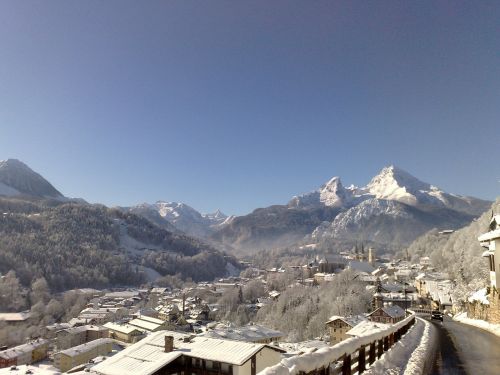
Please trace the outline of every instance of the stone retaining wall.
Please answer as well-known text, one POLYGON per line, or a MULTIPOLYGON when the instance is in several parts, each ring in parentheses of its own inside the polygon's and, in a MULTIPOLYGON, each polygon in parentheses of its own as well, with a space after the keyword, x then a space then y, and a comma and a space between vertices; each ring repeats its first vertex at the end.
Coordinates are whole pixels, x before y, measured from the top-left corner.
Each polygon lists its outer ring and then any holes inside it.
POLYGON ((482 304, 478 302, 472 302, 467 303, 467 317, 474 319, 480 319, 495 324, 500 324, 500 295, 497 289, 493 288, 488 296, 489 305, 482 304))

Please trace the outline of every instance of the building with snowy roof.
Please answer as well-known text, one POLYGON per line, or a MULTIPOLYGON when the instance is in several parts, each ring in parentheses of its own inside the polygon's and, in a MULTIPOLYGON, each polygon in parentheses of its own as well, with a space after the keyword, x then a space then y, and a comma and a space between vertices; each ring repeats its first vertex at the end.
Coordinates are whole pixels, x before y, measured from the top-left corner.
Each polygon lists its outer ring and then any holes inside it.
POLYGON ((59 330, 56 334, 56 342, 58 350, 63 350, 72 347, 97 339, 102 338, 108 338, 108 330, 105 326, 85 325, 83 326, 79 326, 67 328, 59 330))
POLYGON ((395 279, 396 280, 400 282, 408 282, 411 280, 412 280, 414 270, 407 268, 403 268, 395 271, 394 275, 395 279))
POLYGON ((425 298, 429 297, 430 290, 435 286, 435 282, 444 281, 448 279, 448 275, 446 273, 430 272, 424 272, 426 273, 421 273, 415 277, 414 285, 417 291, 420 296, 425 298))
POLYGON ((496 264, 495 262, 500 260, 500 215, 495 215, 490 219, 489 231, 481 235, 478 239, 482 247, 486 248, 486 251, 481 254, 489 260, 490 280, 490 284, 492 288, 496 289, 500 287, 500 264, 496 264))
POLYGON ((38 339, 0 352, 0 368, 29 364, 37 362, 47 358, 48 348, 49 344, 48 340, 38 339))
POLYGON ((169 290, 168 288, 160 287, 154 287, 156 288, 152 288, 150 292, 151 294, 159 296, 166 294, 169 290))
POLYGON ((490 303, 486 304, 482 302, 475 308, 471 310, 474 304, 468 306, 468 315, 474 318, 485 319, 492 323, 500 324, 500 261, 500 215, 492 215, 489 225, 488 232, 481 235, 478 239, 482 247, 483 247, 487 250, 483 252, 482 256, 488 259, 489 263, 489 272, 490 286, 486 292, 487 294, 486 300, 490 303), (479 307, 479 312, 475 309, 479 307))
POLYGON ((348 264, 347 268, 355 271, 369 273, 367 274, 371 274, 375 269, 370 263, 364 261, 352 260, 351 259, 348 264))
POLYGON ((113 322, 109 322, 104 325, 109 331, 109 337, 126 343, 134 343, 142 339, 146 335, 145 331, 138 328, 138 327, 126 324, 118 324, 113 322))
POLYGON ((124 299, 134 298, 135 297, 140 298, 140 292, 136 290, 129 290, 125 291, 119 291, 106 293, 104 296, 105 299, 123 300, 124 299))
POLYGON ((221 339, 225 339, 264 344, 279 341, 285 336, 282 332, 258 325, 254 324, 250 324, 242 327, 217 327, 204 333, 203 336, 206 337, 221 339))
POLYGON ((318 271, 321 273, 338 273, 346 267, 346 259, 340 255, 334 254, 326 254, 318 263, 318 271))
POLYGON ((441 310, 448 309, 452 308, 452 300, 451 295, 454 285, 450 280, 427 280, 426 284, 427 292, 428 297, 432 300, 432 308, 441 310))
POLYGON ((102 338, 81 345, 58 352, 54 356, 54 365, 63 372, 65 372, 77 366, 88 362, 92 359, 99 356, 109 354, 112 350, 112 340, 108 338, 102 338))
POLYGON ((373 322, 379 323, 392 324, 396 323, 404 319, 406 315, 405 311, 400 306, 396 305, 389 305, 378 308, 368 315, 368 319, 373 322))
POLYGON ((22 312, 18 312, 0 313, 0 321, 3 321, 9 324, 18 324, 23 323, 30 319, 31 315, 30 311, 24 311, 22 312))
POLYGON ((154 333, 110 358, 95 366, 92 370, 101 375, 147 375, 184 373, 200 375, 210 373, 215 373, 223 375, 254 375, 264 369, 280 362, 283 350, 277 347, 264 344, 259 344, 189 335, 174 331, 164 331, 154 333))
POLYGON ((128 322, 129 325, 134 326, 144 331, 150 332, 154 332, 167 329, 171 326, 169 322, 159 319, 147 316, 139 316, 139 317, 128 322))
POLYGON ((347 332, 366 319, 363 315, 358 315, 354 316, 345 317, 339 316, 332 316, 326 323, 327 328, 329 332, 330 340, 330 345, 334 345, 350 337, 347 332))
POLYGON ((367 320, 361 322, 353 328, 346 333, 348 337, 358 337, 365 336, 371 334, 375 332, 386 330, 389 326, 385 323, 375 322, 367 320))

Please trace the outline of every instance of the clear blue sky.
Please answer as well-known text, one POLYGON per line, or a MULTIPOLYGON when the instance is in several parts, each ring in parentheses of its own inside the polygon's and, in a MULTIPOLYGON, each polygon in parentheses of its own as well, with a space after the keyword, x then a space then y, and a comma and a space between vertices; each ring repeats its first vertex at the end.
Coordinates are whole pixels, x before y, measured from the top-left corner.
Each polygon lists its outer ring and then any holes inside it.
POLYGON ((492 199, 500 193, 500 1, 200 1, 0 1, 0 159, 19 158, 48 179, 64 194, 110 205, 128 205, 159 200, 183 201, 204 212, 220 208, 227 213, 241 214, 271 204, 285 203, 293 195, 313 190, 336 174, 345 182, 363 185, 385 165, 395 164, 419 178, 454 193, 492 199))

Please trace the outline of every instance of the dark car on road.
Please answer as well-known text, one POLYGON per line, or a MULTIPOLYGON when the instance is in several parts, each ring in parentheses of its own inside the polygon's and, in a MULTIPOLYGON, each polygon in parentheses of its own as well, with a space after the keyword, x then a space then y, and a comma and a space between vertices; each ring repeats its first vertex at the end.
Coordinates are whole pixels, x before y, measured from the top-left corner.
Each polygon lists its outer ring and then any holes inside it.
POLYGON ((438 320, 443 321, 443 313, 441 311, 435 310, 431 312, 431 319, 434 320, 438 320))

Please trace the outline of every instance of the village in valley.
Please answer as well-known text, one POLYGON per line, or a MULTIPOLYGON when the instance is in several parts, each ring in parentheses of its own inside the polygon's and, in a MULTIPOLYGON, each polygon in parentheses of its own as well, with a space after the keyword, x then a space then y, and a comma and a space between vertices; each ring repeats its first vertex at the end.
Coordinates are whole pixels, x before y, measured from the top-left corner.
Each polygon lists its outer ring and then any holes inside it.
POLYGON ((66 0, 23 1, 1 0, 0 5, 0 337, 0 375, 500 375, 500 170, 498 161, 500 110, 500 1, 320 1, 66 0))
MULTIPOLYGON (((91 373, 103 375, 139 374, 144 375, 181 373, 186 371, 201 374, 254 375, 279 364, 282 359, 302 356, 320 349, 335 347, 348 340, 382 332, 415 314, 428 315, 434 310, 449 316, 463 310, 464 306, 456 306, 452 296, 453 283, 446 274, 434 268, 428 257, 422 257, 416 265, 402 259, 392 260, 378 258, 375 249, 362 247, 337 254, 315 254, 308 264, 267 269, 257 269, 247 262, 241 277, 234 276, 211 282, 193 283, 183 288, 152 287, 145 289, 102 290, 80 289, 75 291, 87 298, 87 306, 71 320, 48 325, 38 337, 32 337, 24 344, 10 348, 2 347, 0 353, 0 374, 26 374, 91 373), (284 291, 270 288, 277 277, 291 282, 283 290, 298 288, 326 288, 341 274, 347 272, 372 295, 370 309, 359 314, 342 316, 333 314, 324 323, 323 334, 310 340, 291 342, 286 333, 251 321, 243 326, 219 319, 225 294, 231 293, 239 298, 236 305, 255 314, 258 310, 276 302, 284 291), (262 285, 251 293, 243 292, 248 285, 262 285)), ((500 247, 493 245, 500 240, 498 215, 491 220, 491 231, 481 236, 480 242, 489 249, 482 256, 493 258, 500 247)), ((476 293, 468 302, 472 317, 485 318, 490 308, 487 298, 476 293)), ((13 326, 24 324, 30 320, 30 312, 0 313, 0 321, 13 326)), ((500 271, 491 269, 491 290, 496 292, 496 283, 500 271)), ((498 311, 498 295, 493 291, 490 298, 498 311)), ((451 231, 441 231, 442 236, 450 235, 451 231)), ((494 268, 494 259, 490 263, 494 268)))

